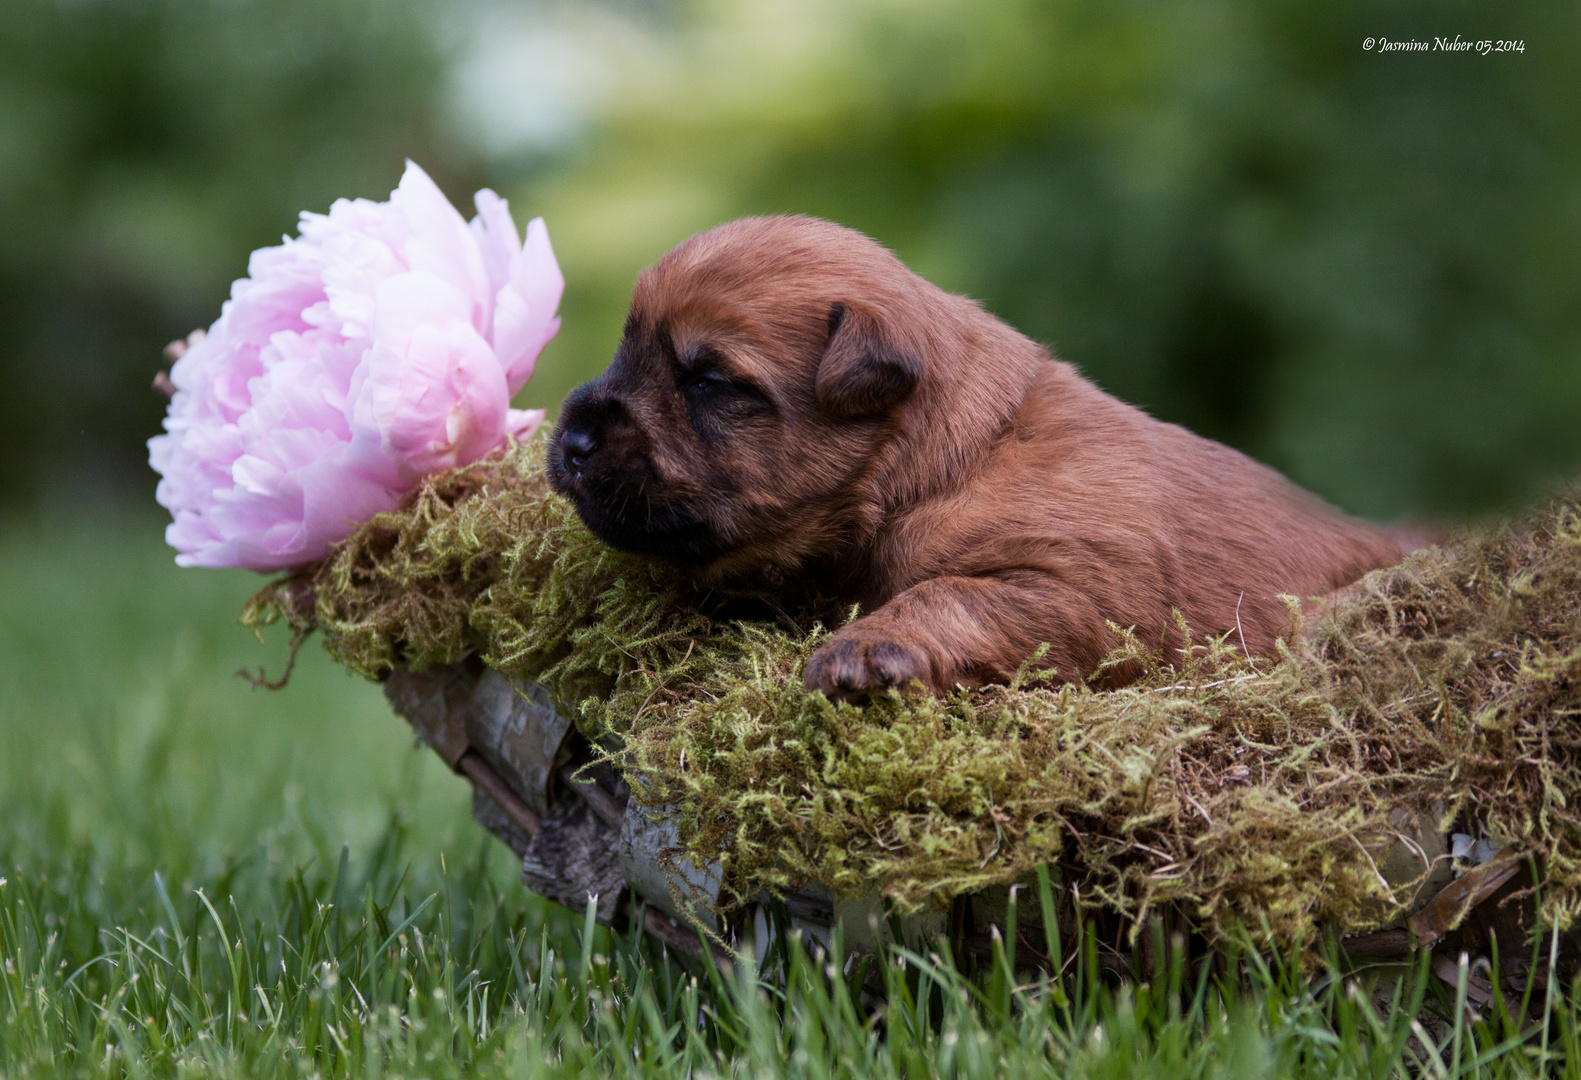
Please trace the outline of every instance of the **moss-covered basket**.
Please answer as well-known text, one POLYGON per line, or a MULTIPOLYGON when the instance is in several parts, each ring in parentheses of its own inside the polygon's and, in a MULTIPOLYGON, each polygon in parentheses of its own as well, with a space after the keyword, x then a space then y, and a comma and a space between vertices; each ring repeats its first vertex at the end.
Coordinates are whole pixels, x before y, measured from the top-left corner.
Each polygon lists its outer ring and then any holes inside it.
POLYGON ((1538 872, 1545 921, 1566 927, 1581 908, 1581 512, 1574 492, 1513 525, 1463 536, 1370 575, 1305 625, 1275 660, 1247 660, 1229 640, 1199 641, 1171 666, 1120 631, 1111 662, 1145 660, 1147 675, 1123 690, 1099 691, 1025 674, 1013 684, 932 697, 894 694, 859 708, 804 693, 801 669, 830 626, 853 614, 780 597, 700 590, 667 566, 606 549, 545 484, 541 440, 430 480, 402 509, 370 520, 323 561, 268 585, 243 616, 254 628, 284 620, 300 638, 317 629, 334 658, 369 679, 475 658, 514 677, 538 682, 590 740, 606 748, 643 805, 667 808, 687 857, 725 869, 724 906, 821 882, 838 897, 881 893, 893 912, 940 910, 961 894, 1031 878, 1039 866, 1054 866, 1082 909, 1132 930, 1165 913, 1212 942, 1238 929, 1275 948, 1317 942, 1326 928, 1348 933, 1391 924, 1416 904, 1436 860, 1411 822, 1482 838, 1538 872), (1379 871, 1402 850, 1419 854, 1414 873, 1379 871))

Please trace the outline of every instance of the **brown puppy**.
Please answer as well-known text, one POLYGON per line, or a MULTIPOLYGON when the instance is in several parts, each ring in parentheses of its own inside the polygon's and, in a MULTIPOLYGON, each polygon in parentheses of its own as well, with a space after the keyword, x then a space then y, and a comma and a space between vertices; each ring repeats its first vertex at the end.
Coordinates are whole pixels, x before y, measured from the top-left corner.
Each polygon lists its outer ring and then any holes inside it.
POLYGON ((1389 534, 1343 515, 1246 456, 1123 404, 967 299, 945 293, 911 272, 884 248, 852 230, 805 217, 776 217, 736 221, 688 239, 640 276, 623 338, 609 370, 568 397, 549 452, 551 482, 575 504, 588 528, 613 546, 674 560, 714 577, 764 570, 808 575, 869 612, 838 632, 810 659, 805 685, 834 696, 857 697, 916 679, 933 689, 1007 679, 1045 641, 1047 662, 1068 680, 1090 673, 1117 641, 1107 622, 1135 627, 1144 640, 1177 648, 1176 609, 1199 634, 1233 633, 1254 653, 1267 653, 1290 622, 1279 594, 1322 595, 1402 556, 1389 534))

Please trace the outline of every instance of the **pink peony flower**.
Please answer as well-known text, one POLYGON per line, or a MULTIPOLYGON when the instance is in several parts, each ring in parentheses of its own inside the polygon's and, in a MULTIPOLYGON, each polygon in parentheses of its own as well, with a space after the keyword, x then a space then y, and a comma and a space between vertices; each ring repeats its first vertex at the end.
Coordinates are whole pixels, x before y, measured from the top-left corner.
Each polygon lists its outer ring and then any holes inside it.
POLYGON ((326 215, 303 213, 299 238, 256 251, 208 334, 196 333, 169 375, 176 389, 164 425, 167 433, 149 440, 151 466, 162 475, 156 497, 174 516, 166 535, 181 565, 277 570, 319 558, 363 520, 392 507, 428 474, 483 457, 510 437, 524 438, 539 426, 545 413, 510 409, 510 397, 531 377, 538 354, 556 332, 563 281, 541 219, 530 221, 523 245, 505 202, 489 189, 474 196, 479 215, 468 225, 419 166, 411 163, 388 203, 338 200, 326 215))

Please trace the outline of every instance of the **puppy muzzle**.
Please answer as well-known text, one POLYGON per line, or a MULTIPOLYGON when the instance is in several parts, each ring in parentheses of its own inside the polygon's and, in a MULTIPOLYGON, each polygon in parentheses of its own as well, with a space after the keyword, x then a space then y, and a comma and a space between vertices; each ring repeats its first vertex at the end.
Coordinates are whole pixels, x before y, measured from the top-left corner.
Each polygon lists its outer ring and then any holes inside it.
POLYGON ((616 548, 693 565, 710 562, 724 552, 724 546, 689 499, 678 497, 655 473, 651 440, 624 403, 594 380, 568 397, 548 451, 548 476, 553 489, 573 502, 582 521, 599 539, 616 548))
POLYGON ((589 484, 596 484, 600 473, 629 472, 633 464, 644 458, 642 433, 622 402, 612 395, 602 392, 596 381, 577 389, 566 400, 558 426, 550 441, 548 460, 549 479, 556 491, 573 498, 586 494, 589 484))

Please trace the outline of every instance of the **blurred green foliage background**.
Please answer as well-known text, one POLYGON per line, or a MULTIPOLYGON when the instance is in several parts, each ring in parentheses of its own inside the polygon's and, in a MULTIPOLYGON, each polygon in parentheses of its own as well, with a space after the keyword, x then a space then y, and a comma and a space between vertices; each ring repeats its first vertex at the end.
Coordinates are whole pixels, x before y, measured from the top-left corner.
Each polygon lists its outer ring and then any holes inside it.
POLYGON ((1581 7, 1546 2, 1209 0, 1189 4, 1120 0, 612 0, 582 3, 391 0, 5 0, 0 22, 0 506, 153 501, 143 441, 157 431, 163 404, 148 387, 164 343, 212 320, 249 254, 341 196, 386 197, 408 156, 428 169, 461 207, 485 183, 510 197, 519 222, 542 213, 568 278, 564 327, 520 401, 548 405, 608 362, 636 271, 691 232, 745 213, 796 211, 825 216, 868 231, 941 286, 968 293, 1123 397, 1268 461, 1347 508, 1373 517, 1461 517, 1515 504, 1581 468, 1581 68, 1581 7), (1364 38, 1522 40, 1518 53, 1379 53, 1364 38))

